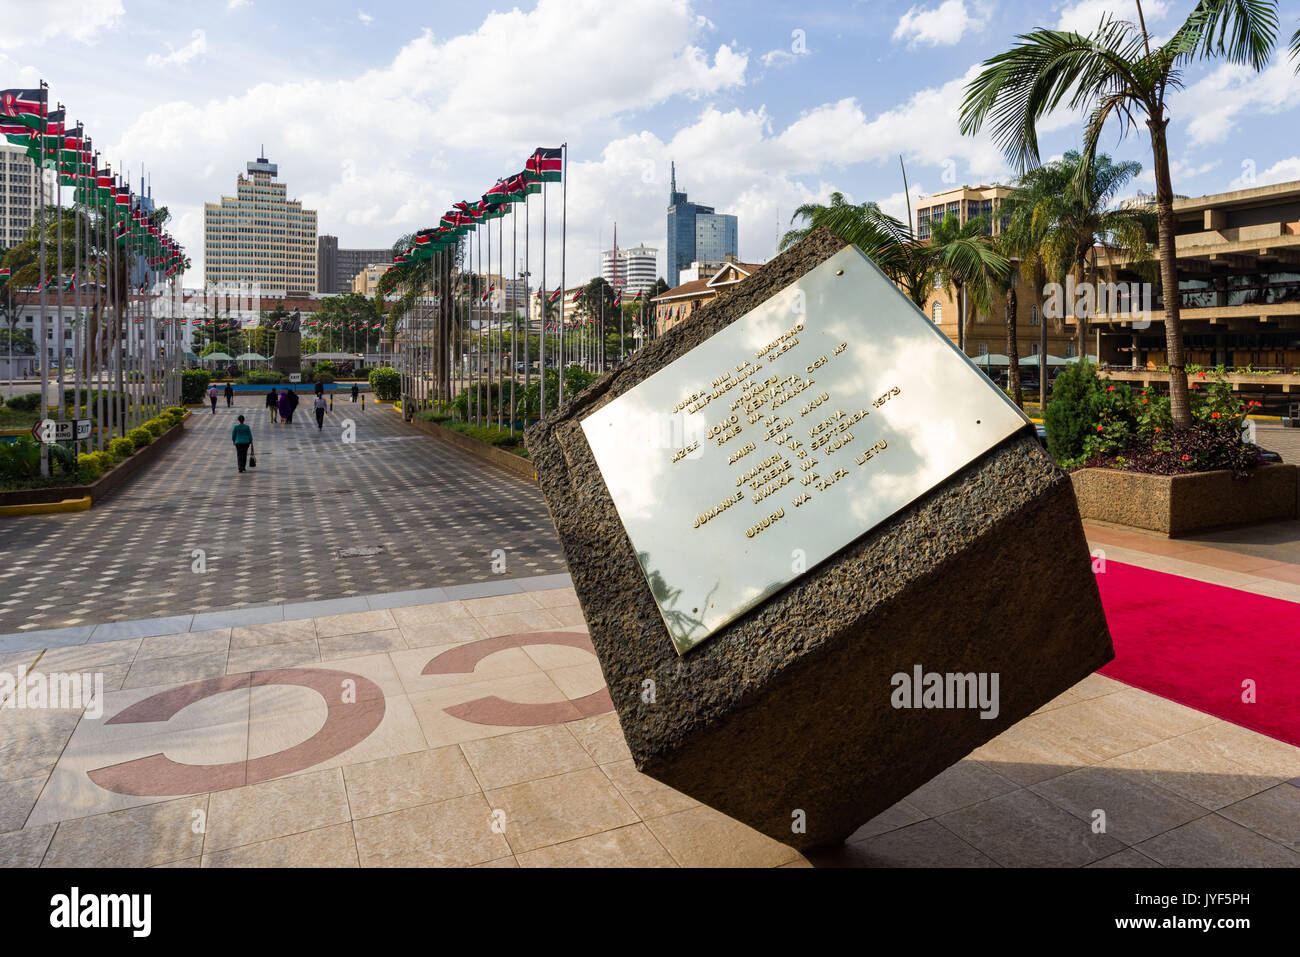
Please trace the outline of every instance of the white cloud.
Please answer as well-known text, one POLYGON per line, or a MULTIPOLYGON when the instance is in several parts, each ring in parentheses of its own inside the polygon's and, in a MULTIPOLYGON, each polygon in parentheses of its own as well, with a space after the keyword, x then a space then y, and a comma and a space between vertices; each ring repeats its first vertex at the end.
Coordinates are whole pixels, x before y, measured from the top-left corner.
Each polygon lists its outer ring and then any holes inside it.
MULTIPOLYGON (((1086 35, 1096 29, 1104 16, 1108 14, 1116 19, 1138 23, 1137 9, 1132 0, 1080 0, 1080 2, 1066 5, 1060 8, 1057 29, 1071 31, 1086 35)), ((1169 13, 1171 6, 1170 0, 1148 0, 1142 7, 1143 15, 1148 27, 1161 20, 1169 13)))
POLYGON ((3 29, 0 33, 0 47, 12 48, 43 43, 49 40, 67 38, 86 43, 92 42, 100 31, 113 27, 124 14, 121 0, 41 0, 37 2, 14 1, 2 4, 3 29))
POLYGON ((169 44, 169 51, 166 55, 150 54, 147 58, 147 63, 150 67, 177 66, 183 66, 195 58, 206 53, 206 35, 204 30, 196 29, 191 32, 191 42, 178 49, 172 49, 169 44))
POLYGON ((252 5, 252 0, 228 0, 227 5, 227 10, 231 11, 250 6, 252 5))
POLYGON ((981 31, 986 21, 968 14, 964 0, 945 0, 938 7, 932 8, 913 7, 900 17, 893 34, 894 41, 906 41, 909 47, 925 44, 932 46, 948 46, 957 44, 968 30, 981 31))
POLYGON ((1227 141, 1232 134, 1240 117, 1255 114, 1276 114, 1290 109, 1300 102, 1300 80, 1291 61, 1282 59, 1258 73, 1243 65, 1221 64, 1210 74, 1178 94, 1171 110, 1177 116, 1177 107, 1187 103, 1191 108, 1184 115, 1190 117, 1186 129, 1193 146, 1227 141))
POLYGON ((1300 156, 1291 156, 1275 163, 1261 173, 1256 173, 1254 160, 1242 160, 1242 174, 1231 182, 1230 188, 1239 189, 1293 182, 1300 179, 1300 156))
POLYGON ((773 49, 762 56, 760 60, 764 67, 770 68, 787 66, 793 63, 797 58, 796 54, 780 49, 773 49))
POLYGON ((373 16, 363 11, 358 9, 357 13, 359 21, 364 25, 369 26, 373 20, 373 16))

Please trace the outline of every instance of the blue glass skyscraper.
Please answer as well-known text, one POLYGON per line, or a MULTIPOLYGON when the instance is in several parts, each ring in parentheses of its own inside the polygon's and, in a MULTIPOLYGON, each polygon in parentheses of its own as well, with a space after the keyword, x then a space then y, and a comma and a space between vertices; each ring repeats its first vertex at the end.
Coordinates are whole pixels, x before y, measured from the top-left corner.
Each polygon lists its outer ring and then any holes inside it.
POLYGON ((677 191, 674 162, 671 166, 670 197, 667 212, 667 247, 666 280, 671 288, 679 285, 681 271, 689 267, 693 261, 722 262, 729 256, 736 256, 738 248, 736 215, 717 214, 713 207, 689 202, 686 193, 677 191))

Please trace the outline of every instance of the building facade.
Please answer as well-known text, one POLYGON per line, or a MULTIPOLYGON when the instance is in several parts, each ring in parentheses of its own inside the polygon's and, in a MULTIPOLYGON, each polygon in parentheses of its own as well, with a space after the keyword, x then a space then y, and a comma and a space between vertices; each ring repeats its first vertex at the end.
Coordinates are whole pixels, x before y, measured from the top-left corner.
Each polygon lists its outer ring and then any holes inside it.
POLYGON ((612 287, 623 290, 631 295, 652 289, 657 280, 657 249, 643 245, 617 250, 617 271, 615 261, 615 250, 602 251, 602 276, 612 287))
POLYGON ((392 263, 392 249, 348 249, 339 247, 338 237, 330 235, 320 235, 317 246, 317 291, 323 294, 332 295, 344 294, 353 290, 354 280, 360 273, 375 264, 392 263))
MULTIPOLYGON (((23 148, 5 142, 0 144, 0 249, 10 248, 21 242, 29 228, 35 223, 40 199, 40 177, 33 163, 23 148)), ((47 204, 54 203, 53 187, 46 185, 47 204)))
POLYGON ((393 267, 392 262, 378 262, 367 265, 353 277, 350 287, 347 291, 369 297, 373 297, 378 291, 379 282, 383 275, 393 267))
POLYGON ((975 187, 963 186, 918 199, 916 205, 916 235, 919 240, 931 239, 932 230, 948 216, 955 216, 961 225, 981 215, 990 218, 985 230, 985 235, 999 235, 1005 223, 1000 211, 1002 203, 1012 192, 1011 188, 999 185, 990 186, 982 185, 975 187))
POLYGON ((741 282, 759 268, 761 264, 741 263, 733 259, 724 263, 720 269, 705 278, 694 278, 662 293, 651 300, 654 307, 655 335, 660 335, 680 323, 717 296, 741 282))
POLYGON ((680 273, 694 261, 722 261, 738 254, 738 221, 734 215, 717 213, 713 207, 689 202, 687 194, 677 190, 675 179, 675 163, 671 171, 669 206, 667 210, 667 258, 665 274, 671 288, 680 284, 680 273))
POLYGON ((262 295, 309 295, 317 289, 317 219, 315 210, 303 209, 300 201, 286 199, 286 184, 278 181, 278 167, 263 157, 246 165, 247 175, 238 176, 236 196, 222 196, 219 203, 205 203, 205 284, 258 284, 262 295))

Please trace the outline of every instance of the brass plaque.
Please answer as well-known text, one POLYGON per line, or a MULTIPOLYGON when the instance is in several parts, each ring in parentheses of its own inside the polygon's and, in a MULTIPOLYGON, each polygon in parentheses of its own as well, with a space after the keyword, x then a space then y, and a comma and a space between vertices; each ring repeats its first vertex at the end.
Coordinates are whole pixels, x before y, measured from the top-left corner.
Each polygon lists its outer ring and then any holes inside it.
POLYGON ((1029 419, 855 247, 847 247, 718 333, 583 420, 584 432, 679 655, 690 649, 1025 426, 1029 419))

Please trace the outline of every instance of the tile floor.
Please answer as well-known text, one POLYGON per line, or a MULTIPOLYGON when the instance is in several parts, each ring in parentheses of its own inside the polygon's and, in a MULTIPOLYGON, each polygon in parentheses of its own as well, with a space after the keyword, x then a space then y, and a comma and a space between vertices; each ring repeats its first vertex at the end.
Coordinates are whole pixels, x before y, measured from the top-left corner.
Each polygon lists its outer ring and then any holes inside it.
MULTIPOLYGON (((635 771, 570 587, 217 627, 190 618, 185 633, 136 635, 69 646, 0 651, 0 672, 99 672, 104 680, 103 717, 75 710, 0 710, 0 866, 904 866, 1019 867, 1300 866, 1300 749, 1096 674, 1089 677, 872 820, 835 852, 807 857, 635 771), (1092 827, 1099 809, 1106 815, 1104 834, 1092 827)), ((1269 564, 1234 564, 1237 553, 1089 525, 1089 541, 1111 558, 1300 602, 1300 585, 1269 564)))

